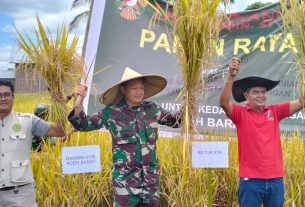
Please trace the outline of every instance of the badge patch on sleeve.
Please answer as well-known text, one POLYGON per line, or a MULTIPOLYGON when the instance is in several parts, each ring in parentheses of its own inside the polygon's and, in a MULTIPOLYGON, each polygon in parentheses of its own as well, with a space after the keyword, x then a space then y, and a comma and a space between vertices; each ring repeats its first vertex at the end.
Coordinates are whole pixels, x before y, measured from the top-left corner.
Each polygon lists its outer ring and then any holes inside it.
POLYGON ((20 123, 16 123, 12 125, 12 128, 14 132, 20 132, 22 128, 22 125, 20 123))

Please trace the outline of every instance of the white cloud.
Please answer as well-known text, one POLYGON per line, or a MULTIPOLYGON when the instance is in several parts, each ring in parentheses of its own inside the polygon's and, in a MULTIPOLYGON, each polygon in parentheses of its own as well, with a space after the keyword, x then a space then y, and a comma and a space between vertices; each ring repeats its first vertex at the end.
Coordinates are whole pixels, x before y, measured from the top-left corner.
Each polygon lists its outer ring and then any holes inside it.
POLYGON ((0 46, 0 70, 11 68, 15 67, 14 66, 14 65, 8 62, 10 57, 10 54, 12 47, 13 46, 7 45, 3 46, 0 46))
MULTIPOLYGON (((14 23, 18 30, 29 31, 33 31, 34 26, 37 27, 36 14, 37 14, 41 21, 43 25, 48 27, 49 28, 51 32, 56 32, 57 27, 63 23, 65 23, 68 28, 68 25, 76 15, 83 11, 85 8, 82 10, 78 9, 74 11, 75 10, 69 11, 71 10, 65 11, 59 11, 55 13, 44 13, 40 11, 27 11, 23 13, 19 13, 18 16, 14 16, 14 23)), ((86 23, 85 21, 84 24, 86 23)))
MULTIPOLYGON (((26 0, 28 1, 20 0, 0 0, 0 11, 13 19, 13 25, 6 25, 0 29, 2 30, 0 31, 9 32, 14 36, 15 30, 14 25, 22 34, 27 33, 34 40, 34 28, 37 28, 36 14, 38 15, 44 27, 47 26, 53 37, 55 37, 58 27, 64 22, 68 28, 69 22, 78 14, 88 9, 88 7, 82 7, 72 10, 71 11, 72 0, 42 0, 26 0)), ((15 44, 10 46, 5 46, 0 49, 0 68, 7 67, 9 60, 16 60, 13 58, 16 48, 15 44)), ((83 43, 83 39, 85 30, 85 26, 86 22, 84 22, 79 28, 72 31, 69 35, 71 40, 75 33, 79 35, 78 51, 81 52, 81 48, 83 43)), ((0 39, 0 45, 5 44, 0 39)))
MULTIPOLYGON (((38 16, 44 27, 48 27, 51 33, 56 32, 58 25, 61 25, 65 17, 64 18, 65 13, 60 13, 56 14, 46 14, 42 15, 38 14, 38 16)), ((19 31, 24 31, 27 33, 32 33, 34 30, 34 28, 38 28, 37 25, 36 17, 35 15, 29 18, 16 18, 14 21, 14 23, 16 27, 19 31)))
MULTIPOLYGON (((35 27, 37 27, 36 14, 38 15, 43 25, 48 27, 51 33, 56 33, 57 27, 64 22, 68 25, 71 20, 78 14, 88 9, 88 7, 82 7, 72 10, 71 11, 72 0, 42 0, 26 0, 28 1, 20 0, 0 0, 0 12, 1 12, 13 18, 14 24, 19 31, 24 31, 29 34, 33 33, 35 27)), ((0 30, 5 30, 14 31, 13 25, 7 25, 0 30)), ((84 33, 84 30, 77 29, 79 34, 84 33)))
POLYGON ((230 4, 229 7, 229 12, 237 12, 244 11, 246 7, 253 3, 258 2, 266 3, 270 2, 272 3, 279 2, 279 0, 236 0, 234 4, 230 4))
POLYGON ((1 7, 0 8, 0 12, 6 13, 7 15, 15 17, 18 17, 20 13, 24 13, 26 11, 41 11, 45 13, 55 13, 59 12, 63 10, 69 10, 72 4, 72 1, 58 0, 25 0, 27 1, 21 0, 13 0, 15 1, 9 0, 0 0, 1 7))
POLYGON ((6 46, 1 46, 0 49, 0 61, 6 61, 8 60, 10 56, 10 52, 12 48, 12 46, 8 45, 4 45, 6 46))
POLYGON ((0 30, 3 32, 12 32, 14 28, 13 27, 12 25, 7 25, 3 26, 0 30))

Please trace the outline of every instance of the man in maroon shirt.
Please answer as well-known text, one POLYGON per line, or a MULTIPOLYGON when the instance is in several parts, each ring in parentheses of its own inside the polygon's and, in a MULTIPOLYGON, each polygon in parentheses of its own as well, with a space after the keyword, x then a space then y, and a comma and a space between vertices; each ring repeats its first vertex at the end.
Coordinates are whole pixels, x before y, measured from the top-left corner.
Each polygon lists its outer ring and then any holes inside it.
POLYGON ((260 207, 262 203, 266 207, 282 207, 284 204, 284 184, 283 180, 284 174, 282 150, 280 138, 280 133, 279 122, 283 119, 290 116, 304 107, 304 97, 297 100, 271 105, 266 105, 267 96, 267 92, 276 86, 279 82, 255 76, 248 77, 235 81, 236 76, 239 71, 241 61, 237 58, 233 58, 229 66, 229 72, 220 97, 220 105, 223 109, 228 117, 232 120, 236 127, 238 140, 239 172, 240 177, 238 194, 240 207, 260 207), (247 104, 244 106, 230 102, 230 97, 232 93, 236 102, 242 102, 247 100, 247 104))

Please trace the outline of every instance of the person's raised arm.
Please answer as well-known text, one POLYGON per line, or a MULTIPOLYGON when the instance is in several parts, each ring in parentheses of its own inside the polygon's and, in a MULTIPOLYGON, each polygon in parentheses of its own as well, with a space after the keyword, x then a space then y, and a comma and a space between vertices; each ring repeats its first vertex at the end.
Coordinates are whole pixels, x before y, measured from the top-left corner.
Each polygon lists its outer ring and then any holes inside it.
POLYGON ((241 62, 239 58, 233 58, 229 66, 229 72, 227 76, 227 78, 225 82, 220 96, 220 100, 219 103, 221 107, 225 111, 226 115, 230 115, 232 112, 233 106, 231 102, 230 103, 230 99, 232 92, 233 80, 234 82, 235 78, 239 71, 241 62))
POLYGON ((304 108, 305 104, 305 95, 302 96, 302 97, 296 100, 290 102, 290 113, 293 114, 304 108))
POLYGON ((73 93, 74 98, 75 102, 74 101, 73 111, 68 115, 68 119, 69 121, 76 130, 81 131, 90 131, 99 129, 103 127, 107 127, 108 126, 107 121, 109 117, 109 116, 105 114, 105 110, 103 109, 91 115, 87 115, 83 110, 83 102, 84 98, 87 94, 87 86, 83 84, 79 84, 81 85, 76 86, 73 93))
POLYGON ((47 134, 46 134, 47 136, 56 137, 62 137, 66 135, 65 132, 64 128, 64 124, 59 122, 57 123, 52 123, 50 128, 47 134))
MULTIPOLYGON (((303 91, 303 93, 299 99, 295 100, 290 102, 290 113, 293 114, 297 112, 305 107, 305 94, 303 91)), ((302 64, 302 69, 305 70, 305 64, 302 64)))
POLYGON ((79 115, 82 110, 83 112, 83 101, 87 94, 87 88, 89 88, 85 85, 81 84, 75 87, 77 88, 74 89, 74 93, 73 94, 75 99, 74 106, 74 114, 75 116, 79 115))

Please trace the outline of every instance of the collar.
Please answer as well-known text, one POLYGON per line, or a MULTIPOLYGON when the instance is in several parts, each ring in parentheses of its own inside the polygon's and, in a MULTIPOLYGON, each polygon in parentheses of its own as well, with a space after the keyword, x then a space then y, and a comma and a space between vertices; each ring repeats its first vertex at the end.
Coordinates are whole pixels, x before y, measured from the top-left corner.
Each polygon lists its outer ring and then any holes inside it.
POLYGON ((121 98, 121 99, 118 105, 119 107, 120 108, 125 109, 129 109, 133 111, 136 111, 140 109, 141 107, 142 109, 143 102, 138 106, 134 107, 136 106, 129 106, 127 103, 125 98, 121 98))
MULTIPOLYGON (((252 111, 250 110, 254 111, 252 110, 256 111, 256 110, 250 107, 248 103, 245 105, 247 111, 252 111)), ((267 105, 265 105, 262 111, 265 112, 269 110, 269 106, 267 105)))
POLYGON ((146 101, 142 101, 138 107, 130 107, 126 102, 125 98, 124 97, 122 98, 121 99, 118 104, 118 107, 124 109, 130 109, 134 111, 136 110, 149 108, 151 106, 151 102, 146 101))
POLYGON ((13 112, 12 111, 5 117, 4 118, 2 121, 2 123, 8 122, 11 118, 13 116, 13 112))

